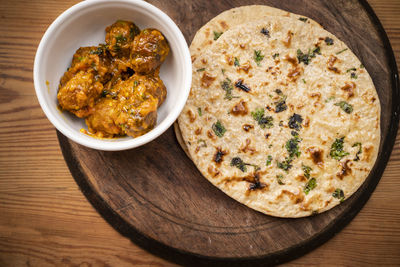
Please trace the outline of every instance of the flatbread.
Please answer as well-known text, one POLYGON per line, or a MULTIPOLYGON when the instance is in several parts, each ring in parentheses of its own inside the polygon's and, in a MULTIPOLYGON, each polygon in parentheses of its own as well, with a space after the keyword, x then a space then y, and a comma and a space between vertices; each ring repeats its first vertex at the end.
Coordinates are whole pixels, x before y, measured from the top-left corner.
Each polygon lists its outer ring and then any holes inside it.
MULTIPOLYGON (((210 47, 216 40, 214 32, 218 34, 228 31, 231 28, 248 22, 261 20, 268 16, 283 16, 303 20, 303 22, 315 25, 321 27, 317 22, 307 17, 303 16, 279 9, 263 5, 249 5, 234 8, 224 11, 209 21, 197 31, 190 46, 190 53, 193 61, 204 51, 210 47)), ((177 140, 186 154, 190 157, 188 151, 186 144, 182 140, 180 129, 178 124, 175 121, 174 128, 177 140)))
POLYGON ((283 16, 295 19, 301 19, 305 20, 305 23, 316 25, 321 27, 317 22, 307 17, 295 14, 290 12, 264 5, 249 5, 234 8, 224 11, 212 19, 199 29, 194 37, 190 46, 190 51, 192 58, 192 62, 199 55, 216 41, 218 35, 227 31, 231 28, 244 23, 261 20, 268 16, 283 16), (218 34, 216 37, 214 33, 218 34))
POLYGON ((231 197, 251 208, 270 215, 281 217, 301 217, 325 211, 337 205, 352 195, 366 179, 376 160, 380 139, 380 108, 379 99, 370 76, 357 58, 344 43, 320 27, 289 17, 270 16, 258 21, 239 25, 224 33, 193 62, 193 75, 192 88, 186 105, 178 120, 182 135, 192 159, 199 170, 209 181, 231 197))
POLYGON ((185 141, 183 139, 181 131, 179 125, 177 121, 175 121, 173 125, 176 138, 181 147, 184 151, 186 155, 190 158, 191 158, 190 155, 188 148, 185 143, 185 141))

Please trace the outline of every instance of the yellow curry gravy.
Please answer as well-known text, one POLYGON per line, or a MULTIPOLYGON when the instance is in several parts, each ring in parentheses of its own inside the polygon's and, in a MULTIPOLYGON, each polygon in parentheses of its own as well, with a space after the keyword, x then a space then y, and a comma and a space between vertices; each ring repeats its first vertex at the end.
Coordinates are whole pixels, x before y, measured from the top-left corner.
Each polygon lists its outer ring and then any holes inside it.
POLYGON ((141 31, 135 24, 129 21, 119 20, 106 28, 106 43, 98 46, 84 47, 79 48, 73 56, 71 65, 61 78, 57 97, 61 110, 66 110, 80 118, 84 118, 88 128, 88 134, 95 137, 104 138, 110 138, 127 135, 134 137, 142 135, 149 131, 155 126, 157 117, 157 108, 164 102, 167 92, 164 84, 159 75, 159 70, 170 50, 167 41, 160 31, 153 29, 145 29, 141 31))

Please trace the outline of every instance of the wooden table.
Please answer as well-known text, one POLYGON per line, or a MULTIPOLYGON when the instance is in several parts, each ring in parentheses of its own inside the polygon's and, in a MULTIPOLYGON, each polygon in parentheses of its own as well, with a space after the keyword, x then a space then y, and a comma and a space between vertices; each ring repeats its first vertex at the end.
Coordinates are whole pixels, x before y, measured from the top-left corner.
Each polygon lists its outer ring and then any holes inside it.
MULTIPOLYGON (((32 76, 34 55, 41 37, 46 29, 60 13, 77 2, 76 0, 62 1, 41 0, 25 1, 10 1, 0 0, 0 266, 123 266, 127 265, 148 266, 172 266, 173 264, 159 258, 140 248, 114 230, 93 208, 80 191, 69 171, 61 153, 55 130, 42 111, 35 95, 32 76)), ((312 252, 286 265, 400 265, 400 135, 398 135, 388 166, 378 186, 367 204, 349 225, 332 239, 312 252)), ((398 64, 400 62, 400 0, 369 0, 385 28, 392 44, 398 64)))

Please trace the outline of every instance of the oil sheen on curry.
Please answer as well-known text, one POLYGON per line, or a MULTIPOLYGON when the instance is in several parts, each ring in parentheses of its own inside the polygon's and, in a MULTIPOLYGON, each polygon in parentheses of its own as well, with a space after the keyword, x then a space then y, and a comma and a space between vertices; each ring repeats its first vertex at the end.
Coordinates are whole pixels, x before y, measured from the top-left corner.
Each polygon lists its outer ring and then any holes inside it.
POLYGON ((157 118, 157 108, 164 102, 167 92, 165 85, 159 76, 160 67, 166 58, 170 49, 166 39, 161 32, 155 29, 148 29, 140 30, 133 22, 119 20, 106 28, 105 44, 99 44, 98 46, 80 47, 73 56, 72 62, 60 81, 57 97, 60 108, 69 112, 80 118, 84 118, 88 128, 88 134, 100 138, 113 138, 128 135, 134 137, 142 135, 154 128, 157 118))

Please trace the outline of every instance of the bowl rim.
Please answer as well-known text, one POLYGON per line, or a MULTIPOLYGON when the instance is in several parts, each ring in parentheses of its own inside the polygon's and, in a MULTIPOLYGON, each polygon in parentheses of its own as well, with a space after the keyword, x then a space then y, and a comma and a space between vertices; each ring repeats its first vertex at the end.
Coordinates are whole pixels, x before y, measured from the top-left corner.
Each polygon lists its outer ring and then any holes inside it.
POLYGON ((70 139, 77 143, 90 148, 106 151, 117 151, 130 149, 141 146, 155 139, 167 130, 179 116, 187 100, 190 91, 192 76, 192 71, 191 58, 188 46, 182 32, 170 17, 158 8, 142 0, 92 0, 88 1, 83 1, 72 6, 59 15, 51 24, 47 29, 42 38, 37 49, 34 61, 33 76, 35 91, 40 105, 46 116, 57 130, 70 139), (152 130, 145 134, 135 138, 107 139, 96 138, 92 137, 93 141, 80 137, 81 132, 77 132, 71 131, 64 126, 57 116, 51 110, 50 106, 46 100, 44 95, 47 91, 44 85, 40 84, 39 70, 46 52, 44 48, 55 31, 67 20, 70 15, 95 5, 97 6, 101 4, 109 5, 113 3, 119 3, 132 5, 139 9, 143 9, 157 16, 171 31, 176 38, 179 50, 180 57, 184 56, 181 61, 185 64, 182 69, 182 78, 183 83, 182 98, 174 103, 172 109, 163 120, 161 123, 156 125, 152 130))

